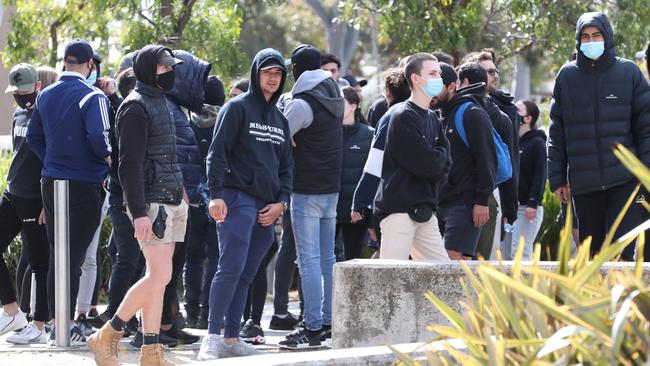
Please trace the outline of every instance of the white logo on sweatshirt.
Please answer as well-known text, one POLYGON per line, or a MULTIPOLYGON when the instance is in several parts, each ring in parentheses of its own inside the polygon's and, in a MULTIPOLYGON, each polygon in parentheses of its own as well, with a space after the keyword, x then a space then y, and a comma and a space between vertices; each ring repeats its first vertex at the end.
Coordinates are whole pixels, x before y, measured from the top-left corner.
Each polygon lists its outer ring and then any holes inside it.
POLYGON ((283 144, 285 140, 284 135, 284 131, 280 128, 254 122, 250 122, 249 125, 249 134, 255 136, 256 141, 265 142, 270 142, 277 145, 283 144))
POLYGON ((14 138, 17 137, 26 137, 27 132, 28 128, 27 126, 20 126, 14 128, 14 138))

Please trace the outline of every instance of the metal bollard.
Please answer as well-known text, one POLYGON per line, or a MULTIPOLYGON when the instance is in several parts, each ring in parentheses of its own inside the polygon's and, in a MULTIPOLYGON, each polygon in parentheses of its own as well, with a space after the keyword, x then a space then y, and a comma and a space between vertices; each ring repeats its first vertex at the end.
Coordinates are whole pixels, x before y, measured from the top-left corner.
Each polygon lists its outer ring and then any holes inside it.
POLYGON ((30 298, 30 314, 33 318, 35 313, 36 295, 36 282, 35 275, 33 272, 31 276, 30 298))
POLYGON ((56 315, 55 324, 56 332, 56 346, 61 347, 70 347, 70 341, 69 333, 70 327, 70 291, 69 254, 69 182, 65 180, 56 180, 54 183, 54 213, 55 235, 55 293, 56 315))

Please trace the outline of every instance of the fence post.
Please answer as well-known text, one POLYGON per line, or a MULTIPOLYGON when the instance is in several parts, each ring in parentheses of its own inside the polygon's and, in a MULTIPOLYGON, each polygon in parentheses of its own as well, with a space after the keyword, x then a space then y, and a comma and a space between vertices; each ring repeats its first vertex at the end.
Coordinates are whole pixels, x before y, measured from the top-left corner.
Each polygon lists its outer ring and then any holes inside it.
POLYGON ((69 182, 66 180, 55 180, 54 185, 54 197, 55 251, 55 291, 56 317, 55 321, 56 335, 56 346, 61 347, 70 347, 70 342, 69 332, 70 330, 70 317, 69 313, 70 305, 70 291, 69 254, 69 182))

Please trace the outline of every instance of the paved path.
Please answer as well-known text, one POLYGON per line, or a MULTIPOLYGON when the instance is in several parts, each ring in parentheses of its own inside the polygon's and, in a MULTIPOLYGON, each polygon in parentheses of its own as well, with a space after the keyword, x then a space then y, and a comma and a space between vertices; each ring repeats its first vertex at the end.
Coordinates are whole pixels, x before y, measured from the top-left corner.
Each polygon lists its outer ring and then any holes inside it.
MULTIPOLYGON (((0 366, 86 366, 91 366, 95 365, 92 355, 85 346, 80 348, 60 349, 43 345, 23 346, 11 345, 4 340, 8 335, 0 337, 0 366)), ((255 346, 260 350, 270 353, 276 353, 281 352, 275 345, 284 338, 287 331, 274 331, 268 329, 273 310, 272 304, 267 301, 262 318, 262 326, 265 332, 266 340, 266 345, 255 346)), ((176 347, 170 350, 167 357, 178 365, 188 365, 196 362, 200 344, 196 343, 192 345, 176 347)), ((124 338, 120 345, 120 358, 123 365, 138 365, 139 359, 139 350, 128 345, 130 338, 124 338)), ((202 336, 206 334, 207 330, 185 329, 190 333, 202 336)), ((297 302, 290 302, 290 311, 295 314, 299 313, 297 302)), ((243 358, 241 364, 243 366, 248 364, 243 358)), ((104 308, 100 307, 101 312, 104 308)))

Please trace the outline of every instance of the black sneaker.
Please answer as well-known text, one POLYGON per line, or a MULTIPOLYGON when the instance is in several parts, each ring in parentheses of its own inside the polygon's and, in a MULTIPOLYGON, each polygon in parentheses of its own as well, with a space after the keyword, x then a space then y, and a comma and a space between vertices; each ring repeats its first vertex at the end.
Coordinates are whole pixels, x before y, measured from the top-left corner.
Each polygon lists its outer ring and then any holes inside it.
POLYGON ((207 308, 201 307, 198 319, 196 326, 196 329, 202 329, 204 330, 208 329, 208 322, 209 312, 207 308))
POLYGON ((188 333, 179 328, 174 324, 170 329, 165 331, 160 330, 160 336, 164 335, 170 338, 176 339, 179 344, 191 344, 195 343, 199 341, 200 337, 188 333))
POLYGON ((325 325, 325 324, 322 326, 323 334, 321 338, 321 341, 326 341, 326 339, 330 339, 332 338, 332 334, 331 325, 325 325))
POLYGON ((239 337, 244 341, 256 345, 265 344, 265 340, 264 333, 260 326, 254 324, 252 319, 249 319, 242 328, 239 337))
MULTIPOLYGON (((81 346, 86 345, 87 340, 85 336, 82 331, 77 324, 74 324, 70 330, 70 346, 81 346)), ((54 327, 52 327, 49 333, 48 338, 48 343, 51 347, 56 345, 56 331, 54 327)))
POLYGON ((85 314, 80 314, 75 321, 75 323, 83 333, 86 337, 87 337, 94 333, 95 332, 90 324, 89 324, 85 314))
POLYGON ((283 345, 289 341, 293 340, 291 339, 302 337, 305 331, 305 328, 296 328, 295 330, 285 335, 285 340, 278 343, 281 345, 283 345))
POLYGON ((139 323, 136 317, 132 317, 125 325, 123 329, 124 333, 123 337, 126 338, 136 334, 138 330, 139 324, 139 323))
POLYGON ((111 319, 111 315, 109 315, 108 311, 105 311, 97 316, 90 318, 89 316, 88 320, 88 324, 93 327, 99 329, 107 322, 111 319))
POLYGON ((283 318, 278 317, 275 315, 272 316, 270 323, 269 329, 276 330, 293 330, 300 321, 291 314, 292 313, 287 313, 287 316, 283 318))
POLYGON ((99 314, 96 308, 91 308, 89 312, 87 313, 87 317, 89 320, 91 319, 99 316, 99 314))
POLYGON ((196 329, 196 328, 198 321, 198 314, 196 313, 192 313, 188 312, 186 317, 185 319, 186 327, 196 329))
POLYGON ((325 331, 322 329, 315 331, 305 329, 305 330, 301 332, 300 336, 294 337, 281 342, 280 343, 281 346, 292 349, 299 349, 322 348, 323 346, 322 341, 322 337, 325 336, 325 331))
MULTIPOLYGON (((174 348, 178 345, 178 341, 165 335, 161 333, 159 336, 159 343, 170 348, 174 348)), ((141 348, 143 344, 143 335, 141 331, 137 331, 135 334, 134 339, 129 342, 130 346, 137 348, 141 348)))

